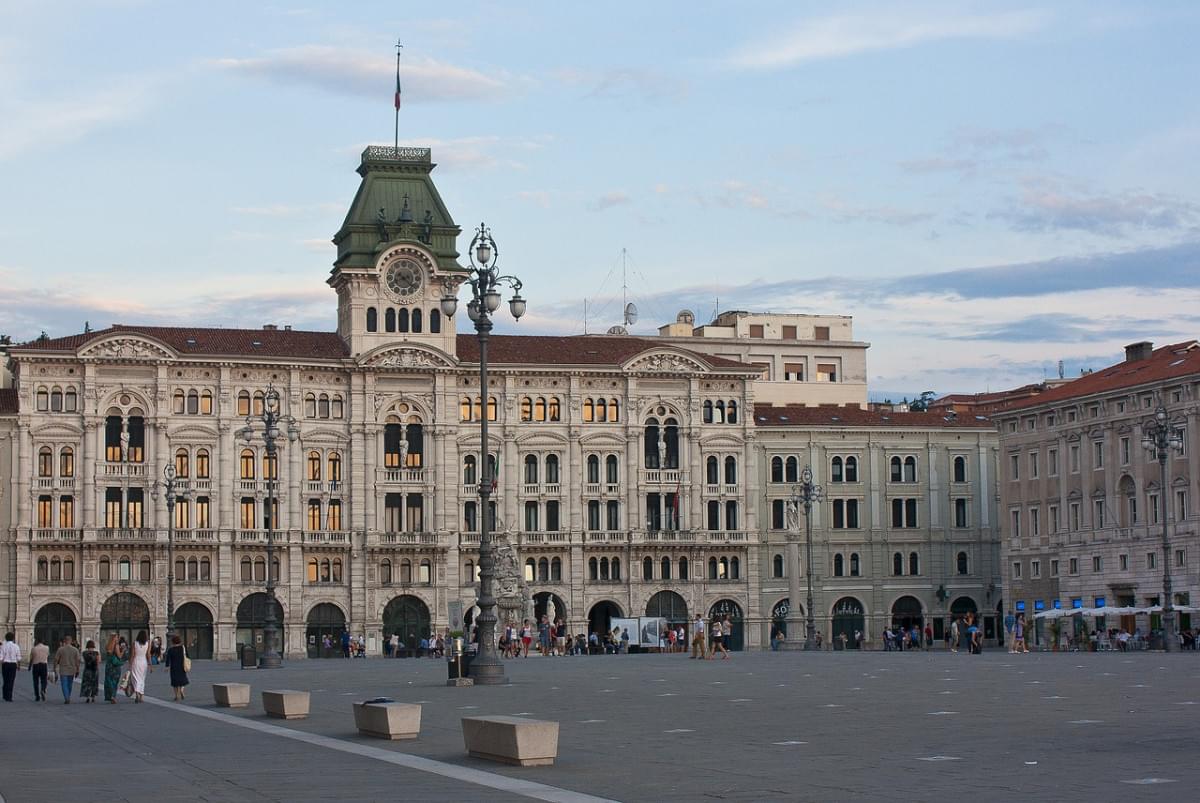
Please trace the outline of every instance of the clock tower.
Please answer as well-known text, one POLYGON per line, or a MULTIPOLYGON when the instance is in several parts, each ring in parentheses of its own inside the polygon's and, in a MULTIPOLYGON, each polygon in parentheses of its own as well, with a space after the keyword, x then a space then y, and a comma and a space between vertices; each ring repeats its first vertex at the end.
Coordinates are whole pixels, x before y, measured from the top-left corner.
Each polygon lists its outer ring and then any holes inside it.
POLYGON ((455 321, 441 315, 439 301, 446 292, 455 293, 467 274, 458 262, 457 239, 462 230, 453 221, 430 177, 433 165, 429 148, 370 146, 363 151, 358 172, 362 179, 344 222, 334 239, 338 254, 328 282, 338 293, 338 332, 355 356, 383 346, 409 342, 428 345, 454 356, 455 349, 455 321))

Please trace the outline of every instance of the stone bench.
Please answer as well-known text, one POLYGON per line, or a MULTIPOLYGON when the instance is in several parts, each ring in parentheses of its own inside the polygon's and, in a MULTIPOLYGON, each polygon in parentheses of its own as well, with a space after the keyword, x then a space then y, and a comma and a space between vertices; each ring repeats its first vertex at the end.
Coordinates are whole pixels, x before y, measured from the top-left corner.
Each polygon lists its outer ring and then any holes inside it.
POLYGON ((470 756, 520 766, 537 766, 552 765, 557 755, 559 723, 512 716, 463 717, 462 728, 466 748, 470 756))
POLYGON ((357 730, 362 734, 391 740, 414 739, 419 735, 421 719, 421 706, 417 704, 409 704, 393 702, 379 703, 363 702, 353 704, 354 717, 357 730))
POLYGON ((250 684, 236 683, 213 683, 212 688, 215 702, 218 707, 243 708, 249 706, 251 689, 250 684))
POLYGON ((310 694, 306 691, 284 690, 262 691, 262 701, 264 710, 268 716, 285 719, 297 719, 306 718, 309 712, 310 694))

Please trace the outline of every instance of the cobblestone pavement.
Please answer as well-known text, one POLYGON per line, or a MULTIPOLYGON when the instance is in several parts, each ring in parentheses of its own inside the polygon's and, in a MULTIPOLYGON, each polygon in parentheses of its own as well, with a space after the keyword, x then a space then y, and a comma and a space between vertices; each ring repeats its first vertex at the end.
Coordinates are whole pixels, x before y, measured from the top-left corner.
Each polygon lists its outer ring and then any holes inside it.
POLYGON ((48 703, 33 703, 27 673, 19 674, 16 702, 0 704, 0 792, 7 801, 118 800, 304 801, 353 796, 354 800, 582 800, 585 795, 621 800, 826 800, 830 801, 1045 800, 1188 800, 1200 798, 1200 754, 1194 749, 1200 729, 1200 654, 1011 654, 996 650, 980 656, 943 653, 740 653, 730 660, 696 661, 679 654, 524 659, 506 663, 511 686, 448 689, 444 662, 430 659, 294 661, 274 672, 244 671, 232 664, 196 661, 187 704, 171 704, 165 673, 152 673, 147 691, 163 703, 64 706, 55 688, 48 703), (560 721, 560 758, 553 767, 515 768, 466 757, 458 720, 471 714, 518 714, 560 721), (416 741, 390 742, 357 736, 349 703, 376 696, 423 704, 422 732, 416 741), (308 689, 313 694, 310 719, 286 722, 264 718, 257 692, 270 688, 308 689), (233 711, 212 706, 210 682, 247 681, 255 688, 250 708, 233 711))

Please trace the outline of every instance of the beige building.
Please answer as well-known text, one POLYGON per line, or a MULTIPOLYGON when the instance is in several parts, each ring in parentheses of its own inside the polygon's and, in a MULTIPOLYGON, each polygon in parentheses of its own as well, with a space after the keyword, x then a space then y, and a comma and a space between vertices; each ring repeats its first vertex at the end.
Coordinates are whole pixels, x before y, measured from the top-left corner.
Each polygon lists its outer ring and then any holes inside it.
MULTIPOLYGON (((1176 604, 1194 604, 1200 597, 1200 556, 1196 548, 1197 516, 1194 508, 1200 471, 1200 450, 1193 444, 1200 420, 1197 391, 1200 386, 1200 343, 1190 341, 1153 349, 1149 342, 1128 345, 1125 360, 1018 402, 995 414, 1000 430, 1004 595, 1008 607, 1032 617, 1037 611, 1061 607, 1152 606, 1162 602, 1164 561, 1168 561, 1176 604), (1166 407, 1169 424, 1183 432, 1183 452, 1169 456, 1165 489, 1157 459, 1142 447, 1143 424, 1152 418, 1159 403, 1166 407), (1170 546, 1165 557, 1161 543, 1165 501, 1170 546)), ((1158 617, 1109 617, 1101 626, 1146 630, 1159 627, 1158 617)), ((1178 625, 1190 628, 1192 619, 1184 613, 1178 625)), ((1047 636, 1039 627, 1039 640, 1047 636)))
POLYGON ((738 645, 761 647, 780 598, 774 556, 784 534, 773 518, 800 467, 809 462, 835 498, 814 517, 820 557, 820 619, 829 639, 843 597, 856 598, 873 638, 886 617, 939 614, 961 596, 986 611, 994 584, 993 429, 988 425, 909 415, 880 416, 863 412, 866 344, 853 342, 846 318, 731 313, 716 322, 733 333, 644 338, 492 336, 489 396, 478 393, 478 341, 440 313, 438 300, 465 279, 455 250, 459 233, 430 178, 430 151, 371 147, 363 153, 360 187, 335 241, 339 254, 328 282, 337 294, 337 330, 121 326, 14 346, 8 359, 15 386, 0 393, 0 617, 28 645, 36 629, 45 638, 165 628, 168 577, 174 575, 175 621, 195 656, 231 657, 239 644, 260 644, 265 603, 267 528, 273 529, 285 653, 320 656, 323 637, 348 629, 378 646, 394 632, 407 642, 433 629, 459 628, 477 593, 479 516, 489 514, 516 550, 537 612, 561 615, 575 632, 606 628, 610 616, 658 615, 682 624, 698 612, 731 614, 738 645), (283 441, 278 461, 268 460, 261 438, 239 440, 238 430, 261 415, 267 387, 278 389, 297 438, 283 441), (772 407, 757 397, 774 383, 755 362, 781 367, 803 358, 805 374, 783 397, 798 405, 837 401, 849 407, 772 407), (489 450, 497 475, 494 512, 478 510, 479 418, 491 421, 489 450), (160 481, 165 466, 174 465, 183 489, 169 522, 160 481), (765 336, 795 326, 794 343, 765 336), (836 375, 810 383, 827 359, 836 375), (961 527, 950 511, 965 498, 961 527))

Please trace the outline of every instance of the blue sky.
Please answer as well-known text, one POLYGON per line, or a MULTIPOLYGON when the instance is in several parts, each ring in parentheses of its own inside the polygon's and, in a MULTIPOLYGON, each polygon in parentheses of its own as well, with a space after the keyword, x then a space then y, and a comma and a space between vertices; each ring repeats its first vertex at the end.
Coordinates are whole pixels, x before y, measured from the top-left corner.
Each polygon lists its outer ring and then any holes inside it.
POLYGON ((126 322, 257 326, 269 322, 332 330, 336 299, 324 282, 334 254, 330 241, 358 184, 354 169, 364 144, 391 141, 394 42, 404 41, 401 141, 433 148, 438 186, 460 226, 489 222, 502 248, 505 267, 525 280, 531 315, 500 331, 582 333, 584 298, 590 298, 589 332, 619 322, 621 248, 628 250, 629 282, 645 333, 689 307, 704 321, 716 307, 854 315, 856 337, 872 342, 868 365, 872 389, 894 392, 986 390, 1038 380, 1063 359, 1069 372, 1115 360, 1124 342, 1192 339, 1200 316, 1200 107, 1195 89, 1200 8, 1193 3, 608 3, 306 3, 4 2, 0 11, 0 330, 21 338, 126 322))

